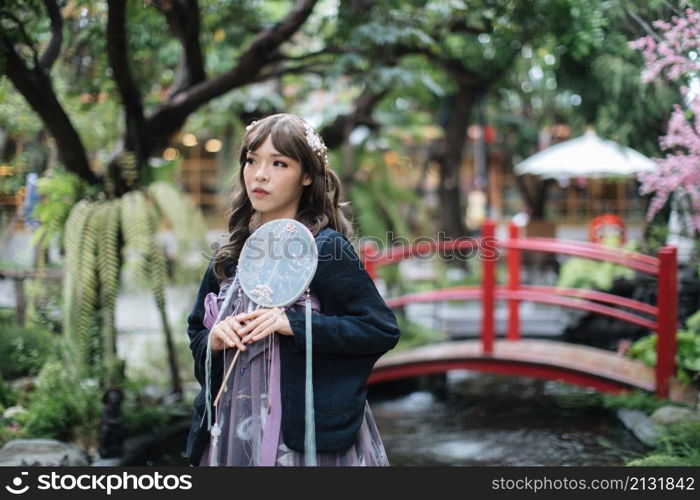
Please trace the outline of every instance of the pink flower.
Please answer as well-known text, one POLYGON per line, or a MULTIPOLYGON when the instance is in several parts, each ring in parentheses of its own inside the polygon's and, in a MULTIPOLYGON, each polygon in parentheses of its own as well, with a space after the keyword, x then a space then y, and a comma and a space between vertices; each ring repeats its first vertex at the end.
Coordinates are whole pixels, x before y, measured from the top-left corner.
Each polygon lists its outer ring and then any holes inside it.
POLYGON ((640 173, 637 178, 641 181, 640 194, 654 194, 647 215, 648 221, 663 207, 669 196, 675 193, 686 205, 691 228, 700 233, 700 96, 691 97, 689 90, 693 81, 697 82, 700 76, 700 14, 692 9, 686 9, 684 18, 675 16, 670 21, 658 20, 651 24, 659 31, 659 40, 649 35, 628 43, 628 47, 641 51, 645 60, 645 67, 641 75, 643 82, 649 82, 661 75, 668 80, 681 83, 680 93, 684 104, 676 104, 669 120, 666 135, 659 138, 659 145, 668 154, 662 159, 654 159, 659 167, 651 172, 640 173))

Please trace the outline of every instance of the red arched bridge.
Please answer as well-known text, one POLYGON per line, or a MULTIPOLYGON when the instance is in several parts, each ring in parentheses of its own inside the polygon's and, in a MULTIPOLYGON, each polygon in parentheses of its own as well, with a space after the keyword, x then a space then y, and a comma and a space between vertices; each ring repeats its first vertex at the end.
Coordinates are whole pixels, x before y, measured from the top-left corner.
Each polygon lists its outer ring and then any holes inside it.
POLYGON ((534 237, 521 238, 517 225, 509 224, 507 240, 500 240, 495 238, 495 221, 486 220, 480 238, 464 238, 451 241, 426 241, 404 246, 393 246, 380 252, 368 244, 361 253, 361 259, 373 280, 378 267, 410 258, 440 252, 478 252, 482 267, 482 282, 480 286, 460 286, 386 299, 389 307, 398 308, 414 303, 453 300, 480 300, 483 305, 479 340, 449 341, 431 344, 385 355, 376 364, 369 380, 370 384, 464 369, 557 380, 612 393, 641 389, 678 401, 697 402, 697 391, 674 379, 677 323, 677 269, 676 248, 668 246, 661 248, 655 257, 593 243, 534 237), (602 349, 550 340, 521 339, 520 331, 519 304, 524 300, 550 304, 597 313, 640 326, 658 333, 656 356, 657 364, 653 369, 642 363, 602 349), (658 285, 657 304, 653 305, 597 291, 520 284, 521 251, 537 251, 563 254, 616 263, 656 277, 658 285), (505 339, 496 339, 494 324, 494 307, 496 299, 507 301, 508 316, 505 339), (496 265, 504 250, 508 282, 503 285, 496 284, 496 265))

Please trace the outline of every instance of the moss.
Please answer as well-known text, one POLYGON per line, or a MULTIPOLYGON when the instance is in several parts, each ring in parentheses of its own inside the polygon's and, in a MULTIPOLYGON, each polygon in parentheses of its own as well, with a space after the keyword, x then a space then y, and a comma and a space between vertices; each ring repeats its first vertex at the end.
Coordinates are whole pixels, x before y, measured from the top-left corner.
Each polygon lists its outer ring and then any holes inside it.
POLYGON ((671 455, 659 454, 653 454, 643 458, 632 460, 625 465, 630 466, 681 466, 700 465, 696 463, 689 463, 688 459, 683 458, 671 455))

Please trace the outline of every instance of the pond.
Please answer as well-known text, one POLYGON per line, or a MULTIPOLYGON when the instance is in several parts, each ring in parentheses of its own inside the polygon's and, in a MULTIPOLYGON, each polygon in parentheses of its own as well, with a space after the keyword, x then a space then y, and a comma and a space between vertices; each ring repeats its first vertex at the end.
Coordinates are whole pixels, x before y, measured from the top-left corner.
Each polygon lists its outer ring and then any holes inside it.
POLYGON ((370 403, 392 465, 416 466, 420 465, 473 466, 606 466, 623 465, 625 461, 641 455, 647 449, 618 420, 614 411, 602 407, 594 391, 549 381, 465 372, 451 372, 439 385, 429 379, 423 385, 433 389, 414 391, 398 398, 382 396, 370 403))
MULTIPOLYGON (((429 377, 416 382, 407 391, 406 384, 373 388, 370 393, 370 404, 392 466, 618 466, 644 453, 647 448, 619 422, 614 411, 602 407, 594 391, 549 381, 456 371, 445 377, 429 377)), ((188 430, 181 428, 171 434, 166 442, 158 444, 130 465, 187 465, 183 450, 188 430)))

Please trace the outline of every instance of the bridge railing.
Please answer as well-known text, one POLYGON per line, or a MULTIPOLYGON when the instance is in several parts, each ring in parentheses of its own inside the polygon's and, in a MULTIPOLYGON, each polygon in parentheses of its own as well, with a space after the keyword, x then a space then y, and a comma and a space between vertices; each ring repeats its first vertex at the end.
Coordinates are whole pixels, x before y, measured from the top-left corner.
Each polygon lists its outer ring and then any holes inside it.
POLYGON ((483 353, 487 355, 493 353, 495 333, 494 311, 496 300, 506 300, 508 307, 508 317, 505 335, 506 341, 516 341, 521 338, 519 307, 523 300, 545 303, 603 314, 657 332, 657 363, 655 369, 655 394, 660 397, 668 397, 671 378, 675 372, 677 316, 677 265, 676 248, 671 246, 661 248, 656 257, 593 243, 521 236, 519 227, 511 223, 508 227, 508 238, 500 240, 495 237, 495 222, 487 219, 483 224, 481 237, 444 242, 424 241, 411 245, 397 246, 378 251, 371 245, 361 250, 361 257, 370 276, 375 279, 377 268, 416 256, 424 256, 431 252, 478 250, 482 268, 482 281, 479 287, 463 286, 387 299, 387 304, 394 308, 417 302, 433 302, 447 300, 481 300, 482 310, 480 337, 483 353), (597 291, 520 284, 521 251, 535 251, 562 254, 615 263, 655 277, 657 281, 657 306, 597 291), (500 286, 496 281, 496 268, 500 255, 498 249, 505 250, 506 283, 500 286), (619 307, 635 310, 630 313, 619 307))

